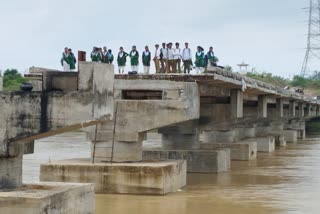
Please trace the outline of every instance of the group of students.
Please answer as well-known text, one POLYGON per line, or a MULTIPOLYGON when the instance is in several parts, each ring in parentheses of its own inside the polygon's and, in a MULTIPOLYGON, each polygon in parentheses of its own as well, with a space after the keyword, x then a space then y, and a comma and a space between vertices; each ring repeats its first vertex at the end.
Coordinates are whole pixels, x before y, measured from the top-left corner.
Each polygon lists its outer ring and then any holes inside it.
POLYGON ((76 69, 76 62, 77 62, 76 58, 73 53, 71 48, 65 47, 63 54, 62 52, 61 65, 63 66, 63 70, 66 71, 71 71, 75 69, 76 69))
MULTIPOLYGON (((120 47, 120 49, 117 58, 117 62, 120 75, 121 74, 125 73, 125 69, 127 61, 127 57, 130 57, 131 71, 131 72, 135 73, 134 72, 138 73, 139 57, 139 53, 136 48, 136 46, 133 46, 132 49, 129 54, 124 51, 123 47, 120 47)), ((110 48, 108 51, 106 47, 103 48, 103 50, 100 48, 94 47, 92 52, 91 53, 91 60, 94 62, 99 62, 103 63, 112 64, 114 60, 114 57, 110 48)), ((149 74, 150 70, 151 58, 151 54, 148 47, 147 45, 142 55, 142 62, 144 66, 144 72, 145 74, 149 74)))
POLYGON ((92 61, 95 62, 99 62, 103 63, 112 64, 114 59, 114 57, 110 48, 108 51, 107 47, 99 48, 94 46, 90 56, 92 61))
MULTIPOLYGON (((208 67, 217 66, 218 59, 215 55, 211 46, 205 55, 204 50, 201 46, 197 46, 197 51, 195 55, 195 62, 192 61, 192 52, 187 42, 181 51, 179 43, 175 43, 175 48, 172 47, 174 43, 162 43, 162 48, 157 43, 155 46, 155 52, 153 58, 151 53, 148 46, 145 46, 145 49, 142 54, 142 62, 144 70, 144 74, 149 74, 150 70, 151 60, 153 59, 156 73, 182 73, 181 66, 183 62, 183 73, 188 73, 189 74, 193 67, 194 67, 197 74, 205 72, 208 67)), ((130 57, 131 73, 138 73, 139 60, 140 56, 136 46, 132 46, 130 53, 125 52, 123 47, 120 47, 117 57, 117 62, 119 74, 125 73, 125 69, 127 62, 127 57, 130 57)), ((113 64, 114 58, 111 49, 94 47, 90 55, 91 61, 109 64, 113 64)), ((72 53, 71 49, 66 48, 61 61, 62 65, 65 69, 63 70, 74 70, 76 61, 72 53)))
MULTIPOLYGON (((181 66, 183 62, 183 72, 189 74, 193 67, 192 55, 191 50, 188 43, 185 43, 185 46, 183 50, 180 49, 180 44, 175 42, 175 48, 172 47, 173 43, 162 43, 162 49, 157 43, 155 46, 155 51, 153 59, 155 66, 156 73, 182 73, 181 66)), ((218 59, 215 55, 213 51, 213 47, 210 47, 208 52, 205 55, 204 50, 201 46, 198 46, 195 58, 194 66, 197 74, 202 73, 210 66, 217 66, 218 59)), ((137 50, 136 46, 132 46, 130 53, 125 52, 123 47, 120 47, 119 52, 117 58, 117 62, 119 74, 124 74, 128 56, 130 58, 131 72, 134 73, 138 73, 139 59, 140 56, 137 50)), ((94 62, 99 62, 103 63, 112 64, 114 60, 114 57, 111 49, 94 47, 91 53, 91 60, 94 62)), ((142 62, 144 70, 144 74, 149 74, 152 57, 151 53, 148 46, 145 46, 145 49, 142 54, 142 62)))
MULTIPOLYGON (((162 48, 159 49, 159 45, 154 46, 156 48, 154 60, 157 73, 182 73, 181 68, 181 62, 183 62, 184 72, 189 74, 192 69, 193 65, 192 56, 191 50, 188 43, 185 43, 185 48, 181 51, 179 42, 175 43, 175 48, 172 48, 173 44, 171 42, 167 44, 162 42, 162 48)), ((197 50, 195 57, 195 63, 194 61, 195 69, 197 74, 202 73, 210 66, 217 66, 218 59, 215 55, 213 51, 213 47, 210 47, 207 54, 204 53, 204 49, 198 45, 197 50)))

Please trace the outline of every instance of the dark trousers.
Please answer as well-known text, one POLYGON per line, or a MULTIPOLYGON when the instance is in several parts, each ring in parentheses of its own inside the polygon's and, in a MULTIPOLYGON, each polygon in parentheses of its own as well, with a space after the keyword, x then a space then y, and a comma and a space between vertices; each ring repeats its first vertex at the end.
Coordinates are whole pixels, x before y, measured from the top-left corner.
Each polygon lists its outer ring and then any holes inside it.
POLYGON ((191 60, 183 60, 184 68, 184 73, 187 73, 187 71, 189 75, 190 73, 192 62, 191 60))

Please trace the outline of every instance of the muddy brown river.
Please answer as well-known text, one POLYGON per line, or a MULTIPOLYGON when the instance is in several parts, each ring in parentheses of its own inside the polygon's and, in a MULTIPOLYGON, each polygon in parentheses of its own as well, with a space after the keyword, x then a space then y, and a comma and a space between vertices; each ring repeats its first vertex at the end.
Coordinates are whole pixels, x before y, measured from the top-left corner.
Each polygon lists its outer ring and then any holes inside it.
MULTIPOLYGON (((188 174, 188 185, 180 191, 164 196, 106 195, 96 195, 96 213, 131 214, 210 214, 214 213, 233 214, 254 214, 273 213, 316 214, 320 213, 320 136, 311 136, 305 141, 295 145, 291 145, 272 154, 258 154, 258 159, 250 162, 232 162, 232 171, 218 175, 202 174, 188 174)), ((90 153, 90 146, 86 139, 85 134, 80 132, 62 134, 61 135, 37 141, 35 147, 35 154, 24 156, 24 182, 30 183, 39 181, 39 167, 41 163, 57 160, 74 158, 89 157, 90 153)))

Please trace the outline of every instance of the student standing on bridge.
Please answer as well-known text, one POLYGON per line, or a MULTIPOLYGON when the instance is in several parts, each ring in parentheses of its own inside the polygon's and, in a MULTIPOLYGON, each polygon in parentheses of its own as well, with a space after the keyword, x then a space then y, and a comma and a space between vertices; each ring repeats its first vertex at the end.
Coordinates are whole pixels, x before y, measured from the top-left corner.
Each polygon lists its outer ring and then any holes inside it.
POLYGON ((112 51, 110 48, 107 53, 106 58, 107 64, 112 64, 113 63, 114 57, 112 53, 112 51))
POLYGON ((188 74, 190 74, 190 72, 192 64, 192 57, 191 50, 188 46, 190 45, 187 43, 185 43, 185 47, 182 52, 182 57, 184 69, 184 71, 185 75, 188 71, 188 74))
POLYGON ((216 66, 217 66, 217 64, 218 60, 213 51, 213 47, 210 47, 208 52, 205 58, 206 58, 205 62, 206 68, 206 70, 211 67, 216 66))
POLYGON ((68 54, 67 61, 69 65, 71 71, 75 70, 76 69, 76 65, 75 67, 77 61, 72 51, 72 49, 68 49, 68 54))
POLYGON ((102 58, 102 63, 107 63, 107 55, 108 51, 106 46, 103 47, 102 58))
POLYGON ((62 52, 61 64, 63 67, 63 71, 69 71, 70 69, 70 65, 68 63, 68 51, 69 53, 68 47, 65 47, 63 54, 62 52))
POLYGON ((123 47, 120 47, 120 50, 118 54, 117 60, 119 72, 119 74, 123 74, 125 71, 126 61, 128 56, 129 56, 125 51, 124 53, 123 47))
POLYGON ((91 58, 92 62, 101 62, 102 60, 102 54, 99 48, 95 47, 94 47, 92 52, 91 54, 91 58))
POLYGON ((160 65, 161 55, 160 51, 159 46, 157 43, 155 46, 156 51, 155 49, 155 53, 153 61, 154 59, 154 61, 156 73, 160 73, 160 65))
POLYGON ((162 43, 162 48, 160 50, 160 55, 161 69, 161 73, 165 73, 167 72, 168 60, 168 52, 166 47, 166 43, 162 43))
POLYGON ((174 56, 174 52, 172 48, 172 43, 168 43, 167 45, 167 49, 168 59, 167 72, 165 73, 176 73, 175 61, 174 56))
POLYGON ((196 58, 195 64, 196 66, 196 74, 203 73, 205 65, 205 58, 204 49, 200 46, 197 47, 196 58))
POLYGON ((175 64, 175 68, 177 72, 181 73, 181 49, 179 48, 179 44, 178 42, 175 44, 176 48, 174 50, 174 56, 175 64))
POLYGON ((139 54, 137 50, 136 51, 136 46, 133 46, 129 56, 130 56, 131 60, 130 59, 131 64, 131 68, 132 72, 138 72, 139 58, 139 54))
POLYGON ((144 74, 147 74, 148 75, 150 71, 150 70, 151 54, 149 50, 148 46, 145 46, 145 50, 142 55, 142 60, 144 68, 144 74))

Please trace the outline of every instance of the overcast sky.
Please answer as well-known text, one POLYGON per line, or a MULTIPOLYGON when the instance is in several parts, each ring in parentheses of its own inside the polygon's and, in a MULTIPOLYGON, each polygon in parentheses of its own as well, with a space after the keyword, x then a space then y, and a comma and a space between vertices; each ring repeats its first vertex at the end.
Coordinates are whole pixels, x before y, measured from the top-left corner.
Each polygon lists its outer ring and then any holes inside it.
POLYGON ((23 1, 19 0, 1 1, 0 14, 0 24, 1 28, 0 41, 0 69, 15 68, 23 71, 32 66, 55 68, 60 68, 60 57, 65 46, 71 47, 74 51, 81 50, 91 51, 93 45, 110 47, 116 56, 119 46, 124 46, 125 50, 129 51, 131 45, 137 45, 139 51, 146 45, 152 46, 156 43, 171 41, 183 43, 188 40, 192 49, 201 44, 205 49, 212 45, 222 65, 230 65, 238 70, 236 65, 244 61, 257 69, 288 77, 300 72, 305 51, 307 30, 306 25, 307 15, 301 8, 308 6, 308 0, 281 0, 277 1, 245 0, 238 1, 232 0, 204 0, 200 1, 188 0, 161 0, 157 1, 145 0, 126 1, 106 0, 33 0, 23 1))

